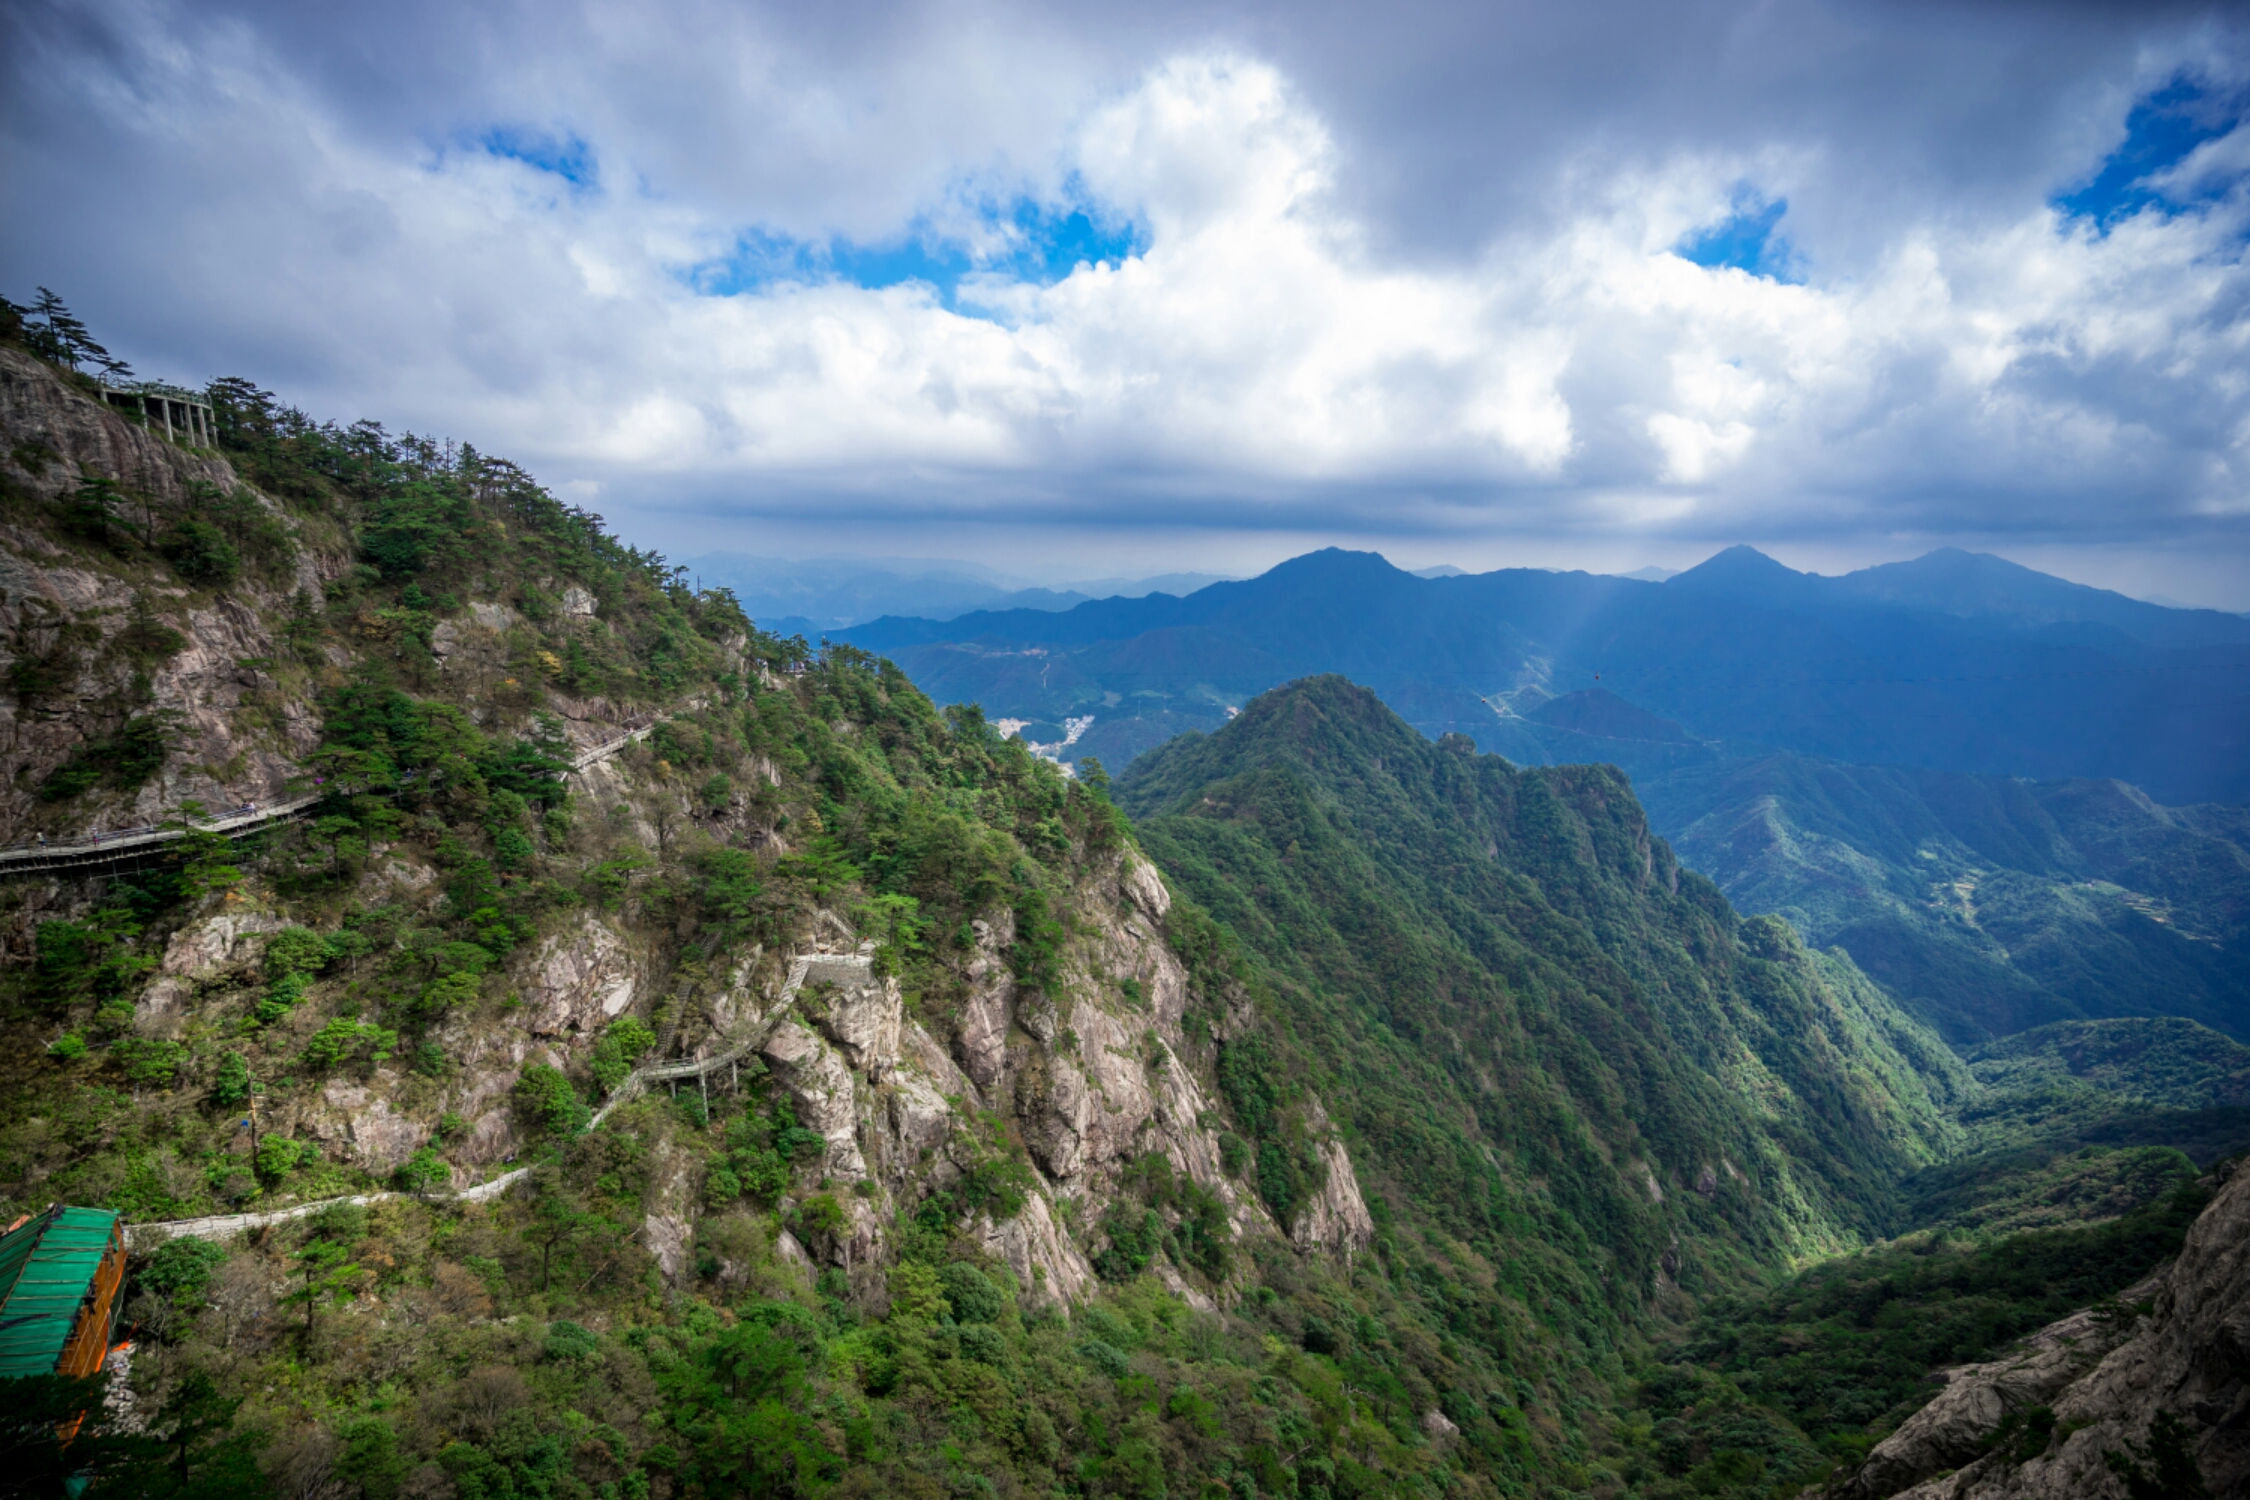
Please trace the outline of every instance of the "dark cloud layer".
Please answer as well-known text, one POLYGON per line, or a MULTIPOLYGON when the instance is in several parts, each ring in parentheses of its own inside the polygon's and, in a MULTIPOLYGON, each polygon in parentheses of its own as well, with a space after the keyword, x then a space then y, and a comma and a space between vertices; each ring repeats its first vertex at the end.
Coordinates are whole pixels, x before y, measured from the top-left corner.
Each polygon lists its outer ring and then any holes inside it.
POLYGON ((1127 545, 1144 563, 1336 536, 1474 560, 1546 546, 1561 561, 1677 561, 1737 536, 1797 545, 1824 558, 1897 555, 1946 540, 1998 547, 2105 582, 2250 607, 2250 386, 2243 374, 2249 68, 2239 11, 2209 6, 1771 4, 1037 7, 1004 5, 105 5, 27 2, 0 12, 0 290, 54 284, 144 369, 189 378, 239 370, 318 410, 473 437, 673 548, 817 537, 823 525, 1037 561, 1127 545), (1070 214, 1106 261, 1055 279, 1055 235, 1070 214))

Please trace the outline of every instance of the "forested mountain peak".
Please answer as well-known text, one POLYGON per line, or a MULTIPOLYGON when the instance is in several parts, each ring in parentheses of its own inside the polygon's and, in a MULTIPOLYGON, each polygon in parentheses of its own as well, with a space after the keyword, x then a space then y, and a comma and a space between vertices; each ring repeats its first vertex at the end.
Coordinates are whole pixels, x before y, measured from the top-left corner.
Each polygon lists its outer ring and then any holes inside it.
MULTIPOLYGON (((1323 676, 1267 693, 1215 735, 1181 739, 1138 761, 1120 791, 1152 853, 1180 885, 1238 932, 1304 994, 1362 1017, 1346 1029, 1304 1013, 1301 1037, 1360 1036, 1366 1045, 1320 1057, 1321 1072, 1372 1080, 1392 1045, 1418 1045, 1461 1062, 1424 1097, 1457 1099, 1455 1125, 1516 1152, 1529 1145, 1502 1121, 1518 1109, 1556 1109, 1580 1119, 1619 1161, 1638 1156, 1653 1175, 1638 1187, 1605 1168, 1597 1196, 1620 1216, 1600 1237, 1614 1244, 1649 1246, 1642 1216, 1714 1210, 1700 1230, 1707 1277, 1738 1256, 1787 1255, 1896 1227, 1880 1179, 1949 1149, 1941 1103, 1972 1083, 1947 1053, 1846 965, 1802 949, 1781 924, 1741 923, 1710 884, 1680 869, 1618 774, 1603 767, 1517 769, 1458 738, 1428 742, 1364 688, 1323 676), (1559 1097, 1536 1106, 1506 1086, 1507 1106, 1488 1096, 1491 1077, 1520 1077, 1528 1066, 1563 1085, 1559 1097), (1778 1091, 1789 1126, 1773 1134, 1737 1090, 1753 1075, 1778 1091), (1687 1210, 1661 1209, 1669 1183, 1687 1187, 1687 1210), (1829 1040, 1803 1051, 1809 1025, 1829 1040)), ((1407 1129, 1395 1102, 1421 1089, 1371 1081, 1347 1093, 1369 1133, 1407 1129)))

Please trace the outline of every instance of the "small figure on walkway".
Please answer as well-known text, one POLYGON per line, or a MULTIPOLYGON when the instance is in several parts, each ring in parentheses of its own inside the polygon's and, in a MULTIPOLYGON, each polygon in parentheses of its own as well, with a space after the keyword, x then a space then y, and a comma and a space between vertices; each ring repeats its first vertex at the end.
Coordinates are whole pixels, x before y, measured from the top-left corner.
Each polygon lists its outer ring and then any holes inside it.
POLYGON ((43 850, 46 846, 46 839, 42 832, 35 835, 37 846, 43 850))

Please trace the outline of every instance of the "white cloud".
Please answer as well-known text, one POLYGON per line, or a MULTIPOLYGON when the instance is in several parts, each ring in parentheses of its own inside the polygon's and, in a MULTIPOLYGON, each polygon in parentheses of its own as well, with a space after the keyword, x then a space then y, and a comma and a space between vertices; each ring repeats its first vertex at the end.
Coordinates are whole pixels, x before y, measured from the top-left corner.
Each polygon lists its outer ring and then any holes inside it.
POLYGON ((1835 232, 1838 163, 1815 146, 1650 149, 1628 170, 1588 157, 1559 165, 1538 213, 1493 228, 1480 255, 1404 257, 1352 187, 1365 163, 1279 65, 1238 47, 1193 46, 1126 75, 1042 36, 1009 43, 1049 70, 997 69, 993 24, 929 37, 924 67, 960 75, 904 88, 895 59, 819 68, 760 27, 664 9, 630 37, 590 10, 585 50, 510 73, 478 107, 586 141, 599 172, 586 187, 465 145, 493 120, 429 117, 419 132, 359 123, 245 25, 195 30, 160 6, 140 12, 132 60, 72 53, 12 113, 1 208, 19 227, 91 170, 135 209, 15 229, 4 261, 24 282, 85 275, 142 324, 97 326, 129 351, 243 367, 314 406, 468 438, 623 505, 638 491, 724 512, 815 514, 836 495, 902 515, 976 514, 1004 496, 1018 517, 1117 515, 1200 496, 1233 525, 1318 513, 1332 529, 1380 532, 1405 516, 1566 532, 2142 535, 2244 515, 2250 393, 2244 362, 2242 132, 2210 143, 2165 179, 2206 199, 2190 212, 2147 211, 2099 233, 2032 198, 2010 216, 1932 198, 1922 211, 1835 232), (964 280, 954 307, 929 287, 775 282, 727 296, 697 295, 686 272, 730 255, 746 233, 887 238, 951 227, 991 263, 1013 232, 981 207, 1032 192, 1059 206, 1066 181, 1142 227, 1140 253, 1041 285, 994 271, 964 280), (1772 201, 1804 194, 1826 206, 1783 222, 1809 273, 1802 285, 1689 264, 1670 248, 1739 205, 1745 184, 1772 201))

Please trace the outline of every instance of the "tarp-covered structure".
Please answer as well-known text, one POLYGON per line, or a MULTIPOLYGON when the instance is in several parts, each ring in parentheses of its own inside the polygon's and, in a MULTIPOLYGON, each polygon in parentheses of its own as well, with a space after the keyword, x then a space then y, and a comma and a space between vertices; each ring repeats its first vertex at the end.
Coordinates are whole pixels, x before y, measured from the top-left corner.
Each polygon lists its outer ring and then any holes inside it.
POLYGON ((56 1205, 0 1233, 0 1378, 53 1374, 83 1377, 98 1373, 107 1354, 118 1313, 126 1260, 122 1218, 114 1211, 56 1205))

